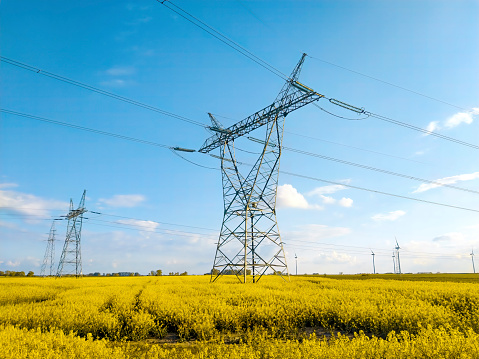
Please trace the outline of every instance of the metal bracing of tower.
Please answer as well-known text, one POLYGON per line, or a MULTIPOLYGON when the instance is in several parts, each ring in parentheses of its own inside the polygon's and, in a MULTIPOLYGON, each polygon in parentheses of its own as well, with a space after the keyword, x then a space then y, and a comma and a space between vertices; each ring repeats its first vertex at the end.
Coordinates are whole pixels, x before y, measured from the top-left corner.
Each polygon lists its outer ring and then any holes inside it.
POLYGON ((394 273, 399 274, 401 274, 401 270, 400 259, 399 253, 400 247, 398 243, 396 238, 394 239, 396 240, 395 255, 396 259, 395 264, 395 269, 394 273))
POLYGON ((207 153, 219 147, 220 152, 224 207, 223 219, 210 280, 215 282, 222 274, 235 274, 240 282, 257 282, 265 273, 270 272, 289 278, 289 273, 285 254, 276 219, 276 197, 285 117, 291 112, 324 97, 310 88, 297 81, 306 55, 303 55, 272 104, 229 127, 225 128, 209 113, 212 124, 208 129, 214 134, 205 141, 199 152, 207 153), (235 152, 235 139, 263 126, 265 126, 264 140, 249 138, 264 145, 260 155, 249 172, 243 175, 239 170, 235 152))
POLYGON ((47 242, 47 247, 45 253, 43 262, 41 267, 40 276, 46 277, 44 276, 48 275, 46 273, 46 269, 48 265, 49 269, 49 276, 53 276, 54 264, 54 252, 55 254, 54 245, 56 231, 55 226, 55 219, 52 223, 50 230, 49 235, 47 242))
POLYGON ((63 275, 74 275, 77 277, 82 276, 81 244, 81 233, 83 217, 83 214, 87 212, 85 205, 85 199, 86 191, 85 189, 77 209, 73 209, 73 202, 71 198, 70 203, 70 208, 69 212, 65 217, 68 221, 66 237, 59 263, 56 276, 60 277, 63 275))

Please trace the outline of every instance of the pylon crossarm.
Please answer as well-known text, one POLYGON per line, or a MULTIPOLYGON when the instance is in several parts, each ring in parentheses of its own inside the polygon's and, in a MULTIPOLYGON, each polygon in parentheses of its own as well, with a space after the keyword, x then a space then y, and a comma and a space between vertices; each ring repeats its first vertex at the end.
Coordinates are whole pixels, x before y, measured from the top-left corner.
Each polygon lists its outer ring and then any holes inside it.
POLYGON ((271 121, 271 114, 287 114, 312 102, 319 100, 324 96, 316 92, 312 91, 305 93, 304 90, 295 89, 293 93, 288 93, 285 97, 279 100, 233 125, 226 129, 225 132, 208 138, 198 152, 207 153, 218 147, 223 143, 233 140, 251 132, 256 129, 265 125, 271 121))

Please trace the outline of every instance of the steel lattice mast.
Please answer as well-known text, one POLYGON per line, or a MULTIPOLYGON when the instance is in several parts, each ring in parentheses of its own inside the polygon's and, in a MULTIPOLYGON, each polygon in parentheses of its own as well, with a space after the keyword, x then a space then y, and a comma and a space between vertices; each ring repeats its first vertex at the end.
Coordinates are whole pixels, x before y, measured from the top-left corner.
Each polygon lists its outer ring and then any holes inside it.
POLYGON ((46 277, 44 276, 46 276, 45 272, 48 265, 48 263, 50 263, 49 268, 49 276, 52 276, 53 272, 54 262, 54 252, 55 254, 54 247, 55 235, 56 231, 55 226, 55 221, 53 221, 50 229, 49 236, 47 242, 47 247, 45 253, 43 262, 41 267, 40 276, 46 277))
POLYGON ((77 209, 73 209, 73 202, 71 198, 70 203, 70 208, 69 213, 65 216, 68 222, 66 237, 57 272, 57 277, 67 274, 73 274, 77 277, 82 276, 81 245, 81 234, 83 215, 87 211, 85 207, 85 199, 86 191, 85 189, 77 209))
POLYGON ((303 55, 273 103, 243 120, 227 128, 223 128, 219 122, 210 114, 212 125, 209 129, 215 134, 205 141, 199 152, 207 153, 219 147, 220 151, 224 206, 224 216, 212 271, 211 281, 215 281, 222 275, 227 273, 236 275, 240 282, 246 283, 248 273, 253 283, 257 281, 269 270, 284 277, 289 275, 285 254, 278 227, 275 206, 285 117, 294 110, 325 97, 297 81, 306 55, 303 55), (234 140, 264 125, 266 128, 264 140, 255 140, 264 145, 262 151, 252 168, 245 176, 239 171, 235 153, 235 145, 234 140))

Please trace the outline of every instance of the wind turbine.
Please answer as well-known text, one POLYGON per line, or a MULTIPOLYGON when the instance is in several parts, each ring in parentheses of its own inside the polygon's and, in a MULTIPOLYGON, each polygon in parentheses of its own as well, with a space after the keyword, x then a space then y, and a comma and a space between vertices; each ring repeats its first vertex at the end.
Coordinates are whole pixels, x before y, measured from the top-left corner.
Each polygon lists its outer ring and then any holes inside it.
POLYGON ((474 253, 472 248, 471 256, 473 268, 474 275, 476 273, 475 270, 474 257, 474 253))
POLYGON ((376 274, 375 267, 375 254, 372 250, 371 248, 371 252, 373 263, 373 273, 376 274))
POLYGON ((395 251, 397 259, 395 265, 395 273, 397 274, 401 274, 400 258, 399 253, 400 247, 397 241, 396 237, 395 236, 396 244, 396 248, 395 246, 396 253, 395 251), (397 265, 397 269, 396 267, 397 265))
POLYGON ((295 252, 295 256, 296 268, 296 277, 298 273, 297 268, 297 256, 295 252))

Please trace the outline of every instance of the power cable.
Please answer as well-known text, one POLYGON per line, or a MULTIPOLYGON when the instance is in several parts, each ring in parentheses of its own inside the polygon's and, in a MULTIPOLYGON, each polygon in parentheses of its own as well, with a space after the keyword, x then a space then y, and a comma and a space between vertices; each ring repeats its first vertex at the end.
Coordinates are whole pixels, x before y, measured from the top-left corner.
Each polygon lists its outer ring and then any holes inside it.
POLYGON ((433 136, 449 141, 476 149, 479 149, 478 145, 473 144, 460 140, 431 131, 403 122, 392 119, 385 116, 380 115, 365 111, 364 113, 369 115, 377 119, 397 125, 433 136))
POLYGON ((437 202, 429 201, 411 197, 400 195, 390 193, 351 185, 346 184, 332 181, 326 180, 319 178, 280 170, 279 172, 288 175, 320 182, 344 186, 350 188, 380 194, 409 200, 441 206, 458 209, 479 213, 479 210, 473 209, 441 203, 437 202))
MULTIPOLYGON (((345 144, 327 140, 307 135, 297 133, 285 130, 284 132, 296 136, 306 138, 327 143, 333 144, 366 152, 380 155, 384 156, 403 160, 422 164, 426 164, 426 163, 408 158, 397 156, 376 151, 366 149, 345 144)), ((233 121, 239 121, 235 119, 217 114, 213 114, 214 116, 226 119, 233 121)), ((331 115, 336 116, 335 113, 331 115)), ((258 154, 257 152, 253 154, 258 154)), ((245 152, 247 151, 241 150, 245 152)), ((325 112, 329 113, 328 111, 325 112)))
POLYGON ((208 126, 200 122, 184 117, 140 102, 103 90, 56 74, 49 72, 3 56, 0 56, 0 60, 5 63, 43 75, 69 84, 113 98, 127 103, 153 111, 172 118, 206 128, 208 126))
POLYGON ((347 71, 366 77, 374 80, 400 89, 429 99, 459 109, 469 111, 469 110, 464 108, 445 101, 441 100, 419 92, 397 85, 387 81, 382 80, 378 78, 344 67, 322 59, 308 55, 311 58, 347 71))
POLYGON ((173 147, 155 142, 140 139, 128 136, 126 136, 114 133, 81 126, 59 121, 53 120, 31 115, 9 110, 5 109, 0 109, 0 113, 1 112, 13 115, 27 118, 44 122, 62 126, 84 131, 90 132, 103 135, 121 139, 150 145, 158 147, 172 149, 173 147))
POLYGON ((338 115, 331 112, 318 105, 318 104, 313 102, 313 105, 322 111, 328 113, 328 114, 333 116, 339 118, 351 121, 359 121, 364 120, 370 117, 369 115, 363 118, 349 118, 338 115))
POLYGON ((218 170, 220 169, 216 168, 206 166, 199 164, 187 159, 179 154, 178 152, 173 149, 170 149, 173 154, 174 154, 185 161, 196 166, 207 169, 212 170, 218 170))
MULTIPOLYGON (((168 0, 156 0, 166 7, 213 36, 229 46, 260 65, 269 71, 274 73, 285 80, 288 80, 287 76, 276 73, 277 70, 271 65, 260 59, 261 63, 260 63, 253 58, 259 59, 259 58, 233 41, 212 28, 205 23, 179 7, 168 0), (166 2, 174 6, 189 16, 213 31, 223 38, 220 38, 214 34, 177 11, 166 5, 166 2), (231 42, 242 49, 247 52, 247 54, 239 50, 229 43, 227 41, 231 42)), ((428 131, 419 127, 412 125, 383 116, 366 111, 363 109, 359 109, 363 111, 357 113, 364 114, 381 120, 431 135, 435 136, 439 138, 477 149, 479 149, 479 146, 434 132, 428 131)), ((421 95, 452 106, 462 109, 462 108, 440 100, 418 93, 416 93, 421 95)), ((331 101, 335 99, 328 99, 333 103, 340 106, 341 102, 336 100, 336 103, 331 101)), ((347 105, 350 107, 341 106, 351 110, 351 106, 347 105)), ((413 92, 415 91, 409 90, 413 92)), ((342 103, 346 105, 348 104, 342 103)))
POLYGON ((479 191, 477 191, 461 187, 454 186, 431 180, 424 179, 391 171, 360 164, 339 159, 326 156, 297 149, 289 147, 283 146, 282 148, 288 151, 322 159, 335 162, 357 167, 373 171, 384 173, 390 175, 409 179, 421 182, 426 183, 434 184, 438 186, 445 187, 477 194, 479 194, 479 191))
MULTIPOLYGON (((101 220, 97 218, 88 217, 83 219, 94 225, 133 230, 142 229, 148 232, 188 237, 194 235, 209 236, 204 238, 215 240, 207 234, 197 232, 181 231, 169 229, 162 229, 152 228, 146 224, 145 225, 129 223, 123 223, 116 221, 101 220), (108 223, 108 224, 95 223, 95 222, 108 223)), ((364 254, 370 254, 371 247, 354 246, 320 242, 316 242, 293 239, 287 239, 282 243, 286 245, 290 242, 297 242, 306 244, 293 244, 292 246, 296 248, 311 249, 319 251, 335 250, 331 248, 318 248, 322 246, 331 247, 341 247, 341 253, 364 254)), ((141 219, 92 211, 88 212, 92 214, 122 218, 145 222, 149 222, 157 224, 164 224, 176 226, 193 228, 216 232, 216 229, 178 224, 141 219)), ((446 255, 439 253, 412 251, 403 248, 407 255, 417 257, 428 257, 432 256, 437 257, 456 258, 456 255, 446 255)), ((389 251, 385 249, 374 248, 375 254, 382 256, 390 256, 389 251)), ((45 216, 38 215, 10 214, 20 217, 37 217, 38 220, 50 220, 53 218, 40 218, 45 216)), ((30 207, 0 207, 0 208, 7 208, 26 209, 30 207)))
POLYGON ((286 81, 289 77, 276 68, 252 53, 248 50, 236 42, 229 38, 210 26, 199 19, 173 3, 173 2, 166 0, 156 0, 170 10, 188 21, 201 29, 225 44, 236 51, 253 61, 267 70, 286 81), (179 12, 167 5, 170 4, 180 11, 183 13, 179 12))
MULTIPOLYGON (((479 212, 479 210, 471 209, 463 207, 444 204, 436 202, 423 200, 415 198, 399 195, 389 193, 365 188, 355 186, 347 185, 343 183, 339 183, 318 178, 284 171, 279 171, 280 173, 284 173, 289 175, 313 180, 327 183, 336 184, 352 188, 395 197, 406 199, 453 208, 476 212, 479 212)), ((11 113, 17 115, 55 124, 64 125, 71 127, 96 133, 103 134, 115 137, 122 138, 134 141, 166 148, 173 149, 175 148, 168 146, 148 141, 145 141, 129 137, 96 130, 79 126, 67 124, 62 122, 45 119, 35 116, 17 113, 8 110, 0 109, 1 112, 11 113)), ((210 156, 221 159, 223 158, 220 157, 210 154, 210 156)), ((253 165, 250 164, 242 162, 237 162, 251 166, 253 165)), ((405 174, 400 176, 406 176, 405 174)), ((357 164, 359 166, 363 166, 358 164, 357 164)))

